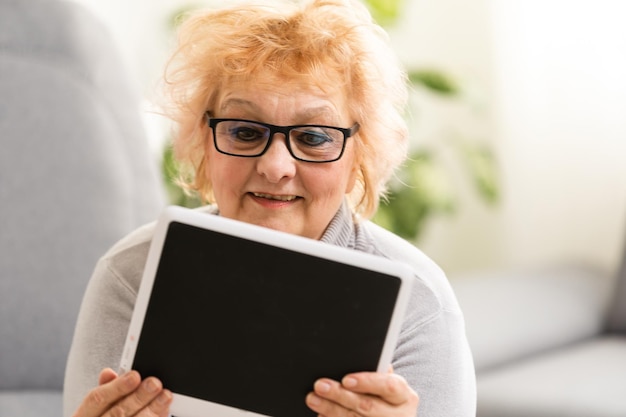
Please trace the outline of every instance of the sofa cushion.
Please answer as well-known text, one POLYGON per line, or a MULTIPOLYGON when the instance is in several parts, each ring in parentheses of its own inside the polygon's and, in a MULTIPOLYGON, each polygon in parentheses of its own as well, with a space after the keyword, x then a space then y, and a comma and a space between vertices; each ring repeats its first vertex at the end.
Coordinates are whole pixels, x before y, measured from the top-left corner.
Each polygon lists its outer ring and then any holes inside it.
POLYGON ((62 395, 61 391, 47 390, 36 391, 0 391, 0 415, 3 417, 61 417, 62 413, 62 395))
POLYGON ((626 417, 626 397, 624 390, 626 386, 626 337, 618 336, 608 336, 580 343, 482 373, 478 376, 478 417, 591 417, 626 417))
POLYGON ((43 0, 0 0, 0 183, 0 389, 62 389, 65 364, 82 295, 97 259, 118 239, 141 224, 153 220, 165 203, 156 167, 148 148, 140 116, 139 99, 132 90, 109 33, 101 23, 76 2, 43 0))
POLYGON ((467 334, 474 358, 476 368, 479 373, 494 366, 597 335, 604 330, 607 307, 609 303, 612 281, 610 275, 585 267, 574 265, 559 266, 513 271, 484 273, 451 277, 451 281, 465 316, 467 334))

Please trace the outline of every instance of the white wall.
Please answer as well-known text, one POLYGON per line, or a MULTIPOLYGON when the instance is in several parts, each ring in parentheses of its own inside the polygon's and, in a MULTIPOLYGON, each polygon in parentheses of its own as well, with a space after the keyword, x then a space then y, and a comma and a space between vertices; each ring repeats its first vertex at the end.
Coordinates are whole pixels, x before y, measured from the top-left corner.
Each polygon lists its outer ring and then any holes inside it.
POLYGON ((493 0, 495 84, 494 106, 497 112, 497 133, 504 171, 506 188, 503 210, 503 229, 504 262, 511 264, 539 263, 571 259, 591 262, 607 268, 616 267, 626 229, 626 28, 623 22, 626 11, 626 3, 619 0, 493 0))
POLYGON ((626 26, 622 21, 626 13, 626 3, 619 0, 440 0, 436 1, 416 0, 410 4, 410 12, 399 30, 392 32, 401 54, 418 65, 434 66, 449 70, 486 101, 469 103, 473 110, 437 100, 420 103, 416 140, 428 143, 439 129, 440 137, 445 137, 443 126, 453 125, 457 134, 488 140, 497 153, 504 193, 500 207, 496 211, 485 206, 476 199, 467 182, 460 182, 459 211, 455 217, 434 219, 419 242, 420 247, 453 274, 467 270, 533 265, 567 261, 588 262, 609 270, 617 268, 626 229, 626 26))
POLYGON ((120 49, 137 84, 138 89, 148 95, 162 69, 165 55, 167 39, 166 24, 167 11, 176 7, 176 1, 166 0, 72 0, 85 6, 97 15, 110 29, 120 49))

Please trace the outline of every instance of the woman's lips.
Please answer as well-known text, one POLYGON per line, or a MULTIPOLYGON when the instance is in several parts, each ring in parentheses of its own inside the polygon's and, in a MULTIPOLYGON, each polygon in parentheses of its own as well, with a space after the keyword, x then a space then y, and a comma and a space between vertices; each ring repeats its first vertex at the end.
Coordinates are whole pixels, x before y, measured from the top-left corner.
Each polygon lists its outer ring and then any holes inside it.
POLYGON ((293 206, 299 202, 303 198, 295 195, 279 195, 256 192, 252 192, 248 194, 254 202, 264 208, 269 209, 285 209, 293 206))
POLYGON ((296 200, 299 196, 291 195, 277 195, 262 193, 252 192, 254 193, 251 193, 254 197, 284 202, 288 202, 296 200))

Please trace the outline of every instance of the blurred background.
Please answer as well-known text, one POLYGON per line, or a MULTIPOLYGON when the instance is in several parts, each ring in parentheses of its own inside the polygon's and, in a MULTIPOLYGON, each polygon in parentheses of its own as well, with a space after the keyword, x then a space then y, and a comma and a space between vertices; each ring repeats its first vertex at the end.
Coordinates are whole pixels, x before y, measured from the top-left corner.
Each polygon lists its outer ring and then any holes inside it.
MULTIPOLYGON (((574 260, 614 272, 618 266, 626 220, 626 40, 626 3, 619 0, 410 0, 366 1, 388 33, 414 84, 408 117, 412 132, 412 159, 397 179, 409 187, 392 188, 389 204, 383 206, 376 220, 413 241, 452 275, 467 271, 550 264, 574 260)), ((155 159, 161 164, 169 134, 167 122, 152 112, 155 89, 172 43, 172 18, 189 7, 211 6, 211 1, 186 3, 179 0, 73 0, 89 6, 111 29, 144 100, 144 117, 155 159)))

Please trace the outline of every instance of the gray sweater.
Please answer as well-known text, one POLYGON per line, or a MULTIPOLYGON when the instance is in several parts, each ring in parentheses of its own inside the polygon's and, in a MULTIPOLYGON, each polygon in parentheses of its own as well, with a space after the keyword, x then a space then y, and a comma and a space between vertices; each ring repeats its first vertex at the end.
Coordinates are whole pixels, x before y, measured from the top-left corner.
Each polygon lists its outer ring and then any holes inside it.
MULTIPOLYGON (((393 361, 394 371, 405 377, 420 396, 419 417, 467 417, 475 415, 476 395, 474 368, 465 333, 463 317, 451 288, 444 274, 436 264, 411 244, 370 222, 356 222, 345 204, 333 219, 322 237, 322 241, 404 262, 411 266, 415 273, 412 296, 408 306, 393 361)), ((64 392, 64 417, 71 416, 89 390, 96 386, 99 373, 103 367, 118 368, 135 301, 154 228, 153 222, 135 231, 114 245, 98 262, 84 297, 67 365, 64 392)), ((216 207, 205 207, 200 210, 216 215, 216 207)))

